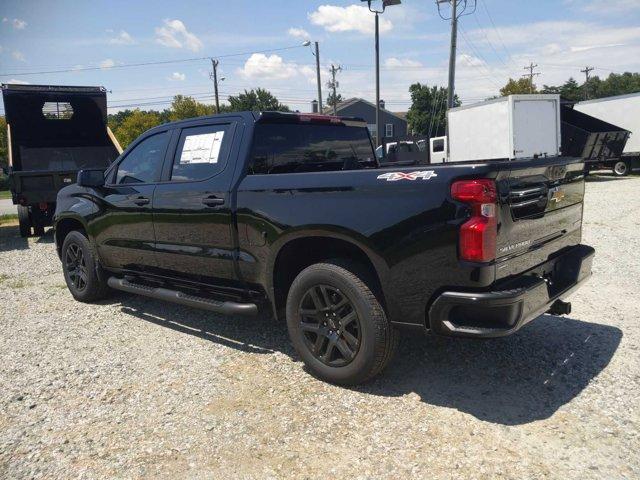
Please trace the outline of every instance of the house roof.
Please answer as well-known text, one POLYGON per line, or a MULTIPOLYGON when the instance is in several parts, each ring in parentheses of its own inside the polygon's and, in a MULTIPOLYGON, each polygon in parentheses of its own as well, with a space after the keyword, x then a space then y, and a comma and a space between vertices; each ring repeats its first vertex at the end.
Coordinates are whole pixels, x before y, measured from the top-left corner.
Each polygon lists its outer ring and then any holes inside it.
MULTIPOLYGON (((370 106, 375 109, 375 104, 364 99, 356 97, 352 97, 339 103, 336 107, 336 111, 339 112, 344 109, 356 103, 361 102, 366 104, 370 106)), ((380 110, 387 114, 395 117, 401 120, 407 122, 406 118, 402 116, 402 114, 395 113, 383 108, 380 110)), ((329 113, 329 114, 333 111, 333 107, 329 106, 323 108, 323 113, 329 113)))

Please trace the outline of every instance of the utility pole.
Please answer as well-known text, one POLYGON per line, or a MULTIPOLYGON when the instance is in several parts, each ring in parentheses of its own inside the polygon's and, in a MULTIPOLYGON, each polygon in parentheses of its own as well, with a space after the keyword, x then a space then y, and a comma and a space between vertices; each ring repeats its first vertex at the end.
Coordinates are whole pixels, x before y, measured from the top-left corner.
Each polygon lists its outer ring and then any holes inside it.
POLYGON ((320 65, 319 48, 319 43, 317 40, 315 43, 315 50, 317 78, 318 101, 319 113, 322 114, 323 112, 323 102, 322 98, 321 79, 320 65))
POLYGON ((337 115, 337 89, 339 86, 339 82, 336 81, 336 74, 342 70, 342 66, 337 66, 337 67, 332 64, 330 69, 331 73, 332 79, 327 85, 333 92, 333 116, 337 115))
POLYGON ((593 67, 586 66, 584 70, 581 70, 581 73, 584 73, 586 78, 585 82, 584 89, 585 100, 589 100, 589 88, 590 72, 596 69, 593 67))
POLYGON ((524 66, 524 70, 528 70, 529 72, 528 74, 522 75, 523 79, 528 77, 530 81, 530 93, 534 93, 534 85, 533 80, 535 76, 539 76, 541 74, 538 72, 534 72, 535 68, 539 67, 538 66, 538 65, 531 62, 529 66, 525 67, 524 66))
POLYGON ((455 99, 455 80, 456 64, 457 40, 458 22, 461 17, 475 13, 477 6, 477 0, 440 0, 436 0, 439 15, 442 19, 451 21, 451 34, 450 51, 449 68, 447 109, 453 108, 455 99), (451 4, 451 17, 447 18, 441 13, 441 4, 451 4), (469 4, 473 1, 473 6, 471 9, 469 4))
POLYGON ((212 68, 212 73, 210 76, 214 83, 215 100, 216 114, 220 113, 219 112, 219 100, 218 87, 217 68, 220 62, 216 59, 211 58, 212 68))

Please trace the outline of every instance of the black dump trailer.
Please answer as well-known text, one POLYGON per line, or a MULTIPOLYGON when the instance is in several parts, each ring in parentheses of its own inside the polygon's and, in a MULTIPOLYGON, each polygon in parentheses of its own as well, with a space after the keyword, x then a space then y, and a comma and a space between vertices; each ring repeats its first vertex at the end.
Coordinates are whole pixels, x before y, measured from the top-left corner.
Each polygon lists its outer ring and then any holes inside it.
POLYGON ((122 150, 107 125, 107 101, 105 87, 2 84, 2 90, 7 126, 8 150, 8 169, 13 203, 17 205, 21 236, 42 235, 46 226, 51 225, 58 190, 76 181, 77 172, 82 169, 93 168, 105 168, 115 160, 122 150))
POLYGON ((585 167, 587 171, 604 168, 613 170, 615 175, 620 176, 626 175, 629 170, 626 166, 620 167, 617 163, 622 162, 621 157, 631 133, 622 128, 574 109, 572 104, 564 104, 561 108, 561 115, 562 153, 566 156, 583 158, 585 162, 585 167))

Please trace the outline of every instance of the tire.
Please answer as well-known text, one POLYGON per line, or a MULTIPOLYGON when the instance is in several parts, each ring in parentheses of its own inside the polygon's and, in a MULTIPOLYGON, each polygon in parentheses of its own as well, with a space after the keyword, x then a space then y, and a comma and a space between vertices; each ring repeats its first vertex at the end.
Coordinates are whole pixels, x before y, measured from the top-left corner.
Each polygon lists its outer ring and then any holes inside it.
POLYGON ((64 276, 68 289, 76 300, 87 303, 93 302, 109 296, 110 290, 105 281, 103 280, 104 276, 98 274, 100 267, 95 252, 87 238, 80 231, 72 231, 65 237, 62 248, 62 261, 64 276))
POLYGON ((391 360, 398 342, 398 333, 391 325, 382 306, 370 287, 365 274, 358 273, 357 265, 348 263, 326 262, 307 267, 295 279, 288 293, 286 312, 288 331, 294 347, 311 373, 315 376, 327 382, 344 385, 353 385, 365 382, 379 374, 391 360))
POLYGON ((618 177, 623 177, 629 175, 630 171, 631 171, 630 164, 629 162, 621 160, 619 160, 614 164, 613 171, 614 175, 618 177))
POLYGON ((19 230, 21 238, 26 238, 31 236, 31 231, 32 225, 28 206, 19 205, 17 206, 19 225, 19 230))

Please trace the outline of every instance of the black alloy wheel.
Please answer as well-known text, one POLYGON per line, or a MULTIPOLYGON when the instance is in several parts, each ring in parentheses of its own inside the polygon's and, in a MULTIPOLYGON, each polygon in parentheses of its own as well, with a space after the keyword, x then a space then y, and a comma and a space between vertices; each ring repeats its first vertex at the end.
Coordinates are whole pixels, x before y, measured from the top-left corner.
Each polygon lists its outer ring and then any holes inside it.
POLYGON ((78 292, 81 292, 85 290, 87 286, 87 267, 86 262, 82 248, 77 243, 70 243, 67 247, 65 254, 66 269, 70 280, 73 285, 78 292))
POLYGON ((314 357, 324 364, 333 367, 342 367, 350 364, 357 355, 361 342, 362 329, 356 310, 347 296, 337 288, 327 285, 320 284, 312 287, 302 297, 299 307, 300 328, 303 334, 305 344, 314 357))

